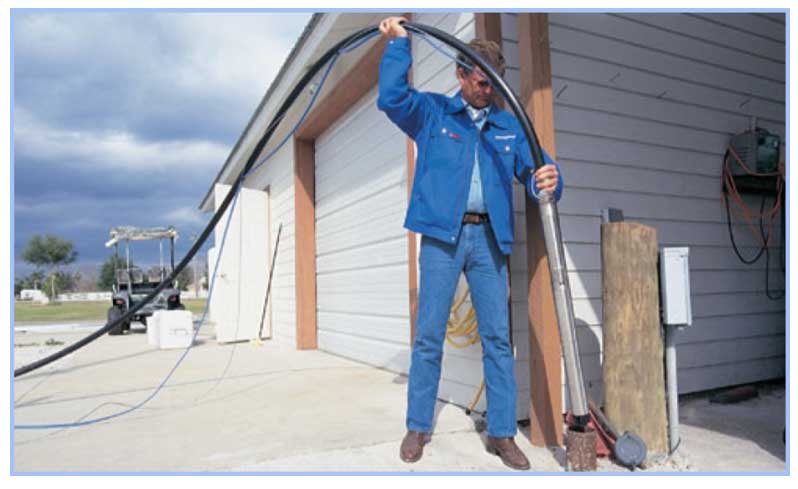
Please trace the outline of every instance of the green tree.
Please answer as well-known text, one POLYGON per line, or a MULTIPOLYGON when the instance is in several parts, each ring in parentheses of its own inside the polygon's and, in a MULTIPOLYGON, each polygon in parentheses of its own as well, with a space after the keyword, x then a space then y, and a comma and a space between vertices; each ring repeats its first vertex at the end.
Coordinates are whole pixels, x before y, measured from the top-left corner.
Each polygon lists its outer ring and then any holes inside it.
POLYGON ((14 296, 16 297, 20 295, 22 290, 26 287, 24 286, 25 282, 25 279, 21 277, 15 277, 14 284, 14 296))
MULTIPOLYGON (((82 275, 78 272, 61 271, 57 271, 53 273, 52 272, 50 280, 56 285, 51 291, 54 289, 60 292, 71 292, 75 290, 82 275)), ((52 299, 56 296, 47 294, 52 299)))
MULTIPOLYGON (((115 269, 125 269, 126 267, 125 258, 118 255, 112 255, 101 265, 97 285, 100 290, 110 290, 115 281, 115 269)), ((132 267, 135 265, 131 259, 130 266, 132 267)))
POLYGON ((18 279, 18 280, 23 289, 35 289, 39 290, 45 283, 46 278, 43 272, 38 270, 31 272, 28 276, 18 279))
POLYGON ((56 274, 60 271, 60 267, 68 265, 74 262, 77 258, 77 253, 72 242, 47 233, 46 236, 35 235, 31 238, 23 252, 22 256, 23 260, 37 267, 37 269, 46 269, 50 286, 49 294, 52 299, 56 296, 56 282, 59 280, 56 274))
POLYGON ((187 291, 189 286, 189 285, 193 283, 193 271, 190 265, 184 268, 178 275, 176 278, 180 291, 187 291))
POLYGON ((44 274, 39 271, 35 271, 27 276, 21 277, 15 277, 14 285, 15 289, 15 296, 19 295, 23 289, 39 289, 44 282, 44 274))

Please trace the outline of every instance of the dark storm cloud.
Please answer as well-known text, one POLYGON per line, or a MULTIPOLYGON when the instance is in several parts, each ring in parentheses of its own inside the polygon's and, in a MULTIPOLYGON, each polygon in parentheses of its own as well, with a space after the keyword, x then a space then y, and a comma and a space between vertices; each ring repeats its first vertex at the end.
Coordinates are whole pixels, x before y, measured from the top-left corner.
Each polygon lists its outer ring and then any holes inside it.
POLYGON ((153 140, 197 138, 227 143, 236 138, 296 38, 307 16, 278 14, 69 13, 23 13, 15 18, 15 102, 56 126, 84 130, 120 130, 153 140))
MULTIPOLYGON (((310 14, 140 13, 23 12, 14 14, 14 147, 15 255, 18 276, 31 270, 20 261, 21 250, 33 234, 53 233, 75 242, 81 263, 100 262, 110 253, 103 246, 111 226, 132 225, 147 227, 174 224, 182 234, 178 242, 178 259, 190 246, 189 236, 201 230, 208 218, 196 209, 253 111, 307 21, 310 14)), ((157 262, 157 245, 144 254, 144 261, 157 262)))

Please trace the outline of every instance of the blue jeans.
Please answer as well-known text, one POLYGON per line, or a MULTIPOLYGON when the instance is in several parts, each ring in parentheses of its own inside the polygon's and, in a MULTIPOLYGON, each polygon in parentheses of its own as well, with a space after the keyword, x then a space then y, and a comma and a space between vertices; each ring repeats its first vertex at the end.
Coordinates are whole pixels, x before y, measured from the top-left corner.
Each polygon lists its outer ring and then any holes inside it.
POLYGON ((442 351, 447 322, 460 274, 464 272, 470 289, 471 299, 476 312, 483 354, 483 364, 487 395, 487 430, 489 435, 496 437, 510 437, 516 434, 516 404, 517 390, 514 375, 514 361, 509 335, 507 299, 507 257, 500 251, 489 223, 479 224, 463 224, 456 245, 423 236, 421 240, 419 305, 408 387, 407 430, 431 433, 441 369, 442 351))

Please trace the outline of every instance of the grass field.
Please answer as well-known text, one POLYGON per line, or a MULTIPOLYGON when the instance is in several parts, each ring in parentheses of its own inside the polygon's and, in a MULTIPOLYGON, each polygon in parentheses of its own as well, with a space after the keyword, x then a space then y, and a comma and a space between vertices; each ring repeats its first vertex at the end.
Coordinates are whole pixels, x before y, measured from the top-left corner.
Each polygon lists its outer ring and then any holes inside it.
MULTIPOLYGON (((23 302, 14 302, 14 316, 15 322, 35 322, 39 323, 85 321, 102 321, 107 319, 107 311, 110 305, 108 301, 100 301, 96 302, 65 302, 57 304, 42 305, 23 302)), ((206 304, 206 299, 184 299, 182 301, 186 308, 196 314, 201 314, 206 304)))

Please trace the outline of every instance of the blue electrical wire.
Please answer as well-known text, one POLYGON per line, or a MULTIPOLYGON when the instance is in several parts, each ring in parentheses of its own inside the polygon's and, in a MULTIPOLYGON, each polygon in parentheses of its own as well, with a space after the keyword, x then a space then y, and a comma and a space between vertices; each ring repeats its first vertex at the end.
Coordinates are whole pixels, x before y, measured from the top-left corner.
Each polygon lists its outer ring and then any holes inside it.
MULTIPOLYGON (((474 69, 474 66, 467 63, 461 60, 455 55, 449 52, 444 49, 439 45, 429 39, 427 35, 423 32, 408 27, 408 30, 419 37, 436 50, 444 56, 452 60, 466 70, 470 71, 474 69)), ((489 79, 486 80, 492 84, 493 86, 493 82, 489 79)))
POLYGON ((231 220, 232 213, 238 198, 239 193, 237 191, 231 203, 230 212, 225 227, 222 240, 209 287, 209 297, 197 328, 192 338, 192 343, 185 349, 176 363, 165 377, 151 394, 138 404, 134 405, 129 408, 114 414, 77 422, 34 425, 14 425, 14 429, 53 429, 75 427, 88 425, 115 418, 127 414, 140 408, 154 398, 168 381, 191 349, 202 325, 206 317, 215 283, 216 275, 222 252, 231 220))
MULTIPOLYGON (((209 287, 207 302, 190 345, 185 349, 176 363, 155 389, 142 401, 122 411, 101 417, 84 420, 78 422, 23 425, 14 425, 14 429, 55 429, 85 426, 116 418, 140 409, 158 394, 181 364, 193 346, 197 336, 205 321, 213 292, 219 263, 225 245, 230 223, 239 195, 241 187, 239 184, 228 211, 228 215, 209 287)), ((303 113, 293 127, 278 145, 265 156, 261 158, 247 172, 240 175, 238 179, 243 180, 277 153, 291 138, 306 118, 320 93, 332 68, 337 61, 340 54, 351 52, 380 34, 376 32, 349 46, 342 47, 331 59, 303 113)), ((420 31, 410 30, 415 34, 443 55, 451 59, 466 69, 471 70, 472 66, 462 61, 427 38, 426 34, 420 31)))
MULTIPOLYGON (((216 275, 232 217, 239 195, 241 187, 239 184, 228 211, 228 217, 226 222, 209 287, 209 292, 206 304, 191 343, 183 352, 177 362, 150 395, 136 405, 122 411, 109 415, 76 422, 43 424, 19 425, 14 425, 14 429, 23 429, 27 430, 40 429, 53 429, 77 427, 89 425, 119 417, 137 410, 144 406, 158 394, 181 364, 193 346, 197 336, 206 318, 215 283, 216 275)), ((240 175, 238 179, 243 180, 257 168, 270 158, 287 143, 308 115, 318 96, 331 70, 340 54, 350 52, 380 33, 375 32, 353 44, 342 48, 332 57, 318 85, 306 107, 296 124, 276 147, 254 165, 247 172, 240 175)))

